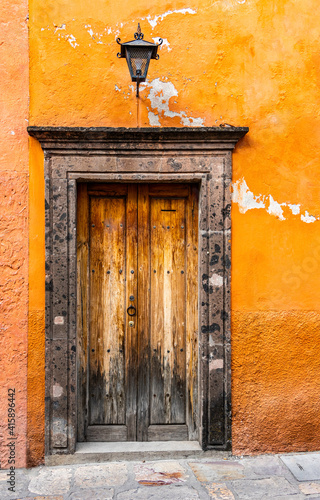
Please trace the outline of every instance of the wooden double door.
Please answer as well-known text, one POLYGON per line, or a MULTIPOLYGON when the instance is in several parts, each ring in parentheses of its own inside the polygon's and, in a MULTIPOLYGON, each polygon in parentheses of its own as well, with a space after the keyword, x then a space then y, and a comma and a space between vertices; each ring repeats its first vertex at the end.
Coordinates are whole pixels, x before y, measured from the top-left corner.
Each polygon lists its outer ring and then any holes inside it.
POLYGON ((78 441, 130 441, 193 440, 198 438, 198 193, 198 186, 191 184, 151 184, 98 183, 78 185, 77 237, 78 369, 78 441))

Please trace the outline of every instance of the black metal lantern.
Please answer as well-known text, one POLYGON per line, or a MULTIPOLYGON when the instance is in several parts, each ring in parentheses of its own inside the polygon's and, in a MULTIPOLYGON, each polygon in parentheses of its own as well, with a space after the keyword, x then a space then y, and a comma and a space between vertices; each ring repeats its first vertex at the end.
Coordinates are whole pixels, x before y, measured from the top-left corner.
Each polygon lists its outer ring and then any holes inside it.
POLYGON ((139 97, 139 84, 146 80, 149 64, 151 59, 159 59, 159 55, 157 53, 158 47, 164 42, 160 37, 159 44, 157 44, 143 40, 144 35, 141 31, 140 24, 138 24, 137 32, 134 35, 134 40, 129 42, 121 43, 120 37, 116 39, 117 43, 121 46, 121 52, 116 55, 120 58, 126 58, 130 73, 133 82, 137 82, 137 87, 136 96, 139 97))

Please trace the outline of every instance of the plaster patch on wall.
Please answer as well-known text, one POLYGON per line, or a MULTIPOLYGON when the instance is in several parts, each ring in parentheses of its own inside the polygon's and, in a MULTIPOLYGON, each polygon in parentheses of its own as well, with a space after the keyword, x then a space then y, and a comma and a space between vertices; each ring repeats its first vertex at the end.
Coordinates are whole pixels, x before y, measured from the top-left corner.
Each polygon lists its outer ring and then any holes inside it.
MULTIPOLYGON (((55 34, 58 33, 58 40, 64 40, 68 42, 69 42, 72 47, 75 48, 79 45, 76 40, 75 36, 71 34, 65 34, 60 32, 67 30, 66 29, 66 24, 61 24, 63 25, 59 26, 53 23, 54 29, 53 33, 55 34)), ((49 25, 45 28, 41 28, 41 31, 48 30, 48 31, 52 31, 52 27, 51 29, 49 25)))
MULTIPOLYGON (((170 44, 166 38, 163 38, 162 40, 162 44, 160 45, 159 50, 161 50, 165 47, 167 47, 167 50, 170 51, 173 49, 170 46, 170 44)), ((153 39, 154 43, 159 44, 160 37, 155 37, 151 39, 153 39)))
POLYGON ((181 116, 181 121, 184 126, 199 127, 204 126, 204 124, 203 119, 199 117, 197 118, 189 117, 182 113, 181 116))
POLYGON ((92 28, 88 29, 87 31, 92 38, 94 39, 94 34, 92 28))
MULTIPOLYGON (((90 36, 93 41, 98 44, 103 44, 102 37, 113 34, 115 39, 120 36, 120 30, 126 23, 118 22, 114 27, 106 26, 102 33, 96 32, 94 27, 90 24, 85 24, 84 27, 87 32, 90 36)), ((79 45, 76 40, 75 36, 71 34, 64 34, 60 32, 68 30, 66 24, 56 25, 58 24, 53 23, 53 27, 49 25, 41 28, 41 32, 46 30, 50 31, 54 34, 58 33, 58 40, 65 40, 69 42, 73 48, 79 45)), ((169 11, 166 13, 159 16, 154 17, 158 19, 165 17, 170 14, 177 13, 197 13, 191 9, 182 9, 179 11, 169 11)), ((167 39, 163 39, 163 43, 160 47, 161 50, 164 46, 168 51, 172 50, 169 43, 167 39)), ((152 38, 156 42, 154 43, 159 43, 159 37, 152 38)), ((138 20, 144 20, 147 18, 141 18, 138 20)), ((153 22, 151 20, 151 25, 153 22)), ((155 25, 158 23, 156 21, 155 25)))
POLYGON ((160 122, 159 121, 158 115, 150 111, 148 113, 149 122, 151 126, 161 126, 160 122))
POLYGON ((148 96, 150 100, 152 108, 158 110, 158 112, 163 114, 168 117, 174 117, 178 115, 178 113, 174 112, 169 109, 169 100, 173 97, 178 96, 178 92, 174 86, 171 82, 162 82, 159 77, 151 82, 146 84, 150 89, 148 96))
POLYGON ((293 215, 298 215, 300 212, 300 204, 288 204, 288 206, 290 209, 293 215))
POLYGON ((73 48, 75 48, 80 45, 77 42, 76 44, 76 39, 72 34, 70 35, 66 35, 65 38, 70 44, 73 48))
POLYGON ((312 223, 316 221, 317 219, 317 218, 311 215, 309 215, 308 211, 305 211, 305 214, 301 214, 301 220, 304 222, 308 223, 312 223))
MULTIPOLYGON (((54 23, 53 22, 54 30, 53 28, 49 26, 40 29, 43 31, 47 30, 52 32, 53 30, 53 34, 57 34, 59 42, 60 40, 64 40, 66 41, 74 48, 78 47, 79 45, 74 35, 72 34, 62 33, 67 30, 66 24, 61 24, 63 25, 59 26, 54 23)), ((93 40, 94 38, 92 30, 87 31, 92 36, 93 40)), ((100 37, 103 36, 97 33, 96 36, 100 37)), ((89 27, 90 29, 90 25, 89 24, 86 28, 89 27)), ((101 43, 103 42, 97 41, 97 43, 101 43)))
POLYGON ((245 213, 249 210, 256 208, 260 209, 261 208, 265 208, 265 203, 261 199, 261 195, 255 196, 249 189, 244 179, 236 181, 233 185, 233 190, 232 201, 238 204, 240 213, 245 213))
MULTIPOLYGON (((266 212, 276 217, 280 220, 287 220, 284 216, 283 209, 282 207, 288 207, 291 211, 293 215, 299 215, 301 204, 295 204, 284 202, 280 203, 273 199, 272 195, 255 195, 250 191, 244 178, 243 178, 232 184, 233 191, 232 196, 232 200, 234 203, 238 203, 240 213, 245 213, 249 210, 257 208, 257 209, 266 208, 266 204, 269 202, 266 212)), ((305 213, 300 216, 301 221, 308 223, 312 223, 320 219, 320 218, 310 214, 305 209, 305 213)))
POLYGON ((170 10, 161 15, 157 15, 152 18, 150 15, 145 18, 142 18, 142 20, 146 19, 148 21, 152 28, 154 28, 158 23, 158 21, 162 21, 163 19, 169 15, 174 14, 195 14, 198 12, 190 8, 183 8, 185 9, 174 10, 170 10))
POLYGON ((66 26, 67 25, 63 24, 60 26, 54 25, 55 27, 54 34, 58 31, 62 30, 66 30, 66 26))
POLYGON ((269 206, 267 210, 268 213, 277 217, 281 220, 285 220, 285 218, 283 215, 283 209, 280 207, 283 205, 287 205, 284 203, 280 204, 276 201, 275 201, 271 195, 269 195, 269 206))
POLYGON ((203 126, 204 124, 202 118, 198 118, 188 117, 184 111, 178 112, 170 110, 169 102, 172 97, 178 97, 178 92, 174 85, 170 82, 163 82, 158 78, 150 82, 145 83, 144 86, 150 89, 148 97, 150 101, 152 110, 152 115, 149 114, 149 121, 151 126, 155 126, 150 122, 150 116, 153 122, 155 122, 154 115, 158 115, 158 121, 157 126, 161 125, 159 119, 162 116, 171 118, 180 117, 181 123, 185 126, 203 126))
MULTIPOLYGON (((103 42, 101 41, 101 37, 104 35, 97 32, 95 34, 91 26, 92 25, 86 24, 85 27, 88 33, 92 39, 93 40, 97 42, 95 43, 102 44, 103 42)), ((105 30, 106 32, 106 29, 105 30)))

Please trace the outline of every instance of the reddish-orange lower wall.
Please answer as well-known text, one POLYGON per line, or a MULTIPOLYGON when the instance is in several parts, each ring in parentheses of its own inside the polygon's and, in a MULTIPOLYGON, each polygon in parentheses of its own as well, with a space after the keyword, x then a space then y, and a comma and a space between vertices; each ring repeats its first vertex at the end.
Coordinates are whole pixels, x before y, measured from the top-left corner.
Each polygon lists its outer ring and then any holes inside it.
POLYGON ((232 433, 234 454, 250 454, 315 450, 320 448, 319 430, 320 426, 320 358, 319 354, 320 336, 320 313, 309 311, 258 312, 234 311, 232 325, 233 332, 232 341, 232 402, 233 422, 232 433))
POLYGON ((26 128, 28 116, 28 37, 27 21, 28 11, 27 0, 0 1, 0 17, 1 21, 0 44, 1 75, 0 82, 0 240, 0 420, 0 455, 1 469, 12 466, 21 467, 26 466, 27 404, 27 343, 28 321, 28 136, 26 128), (14 436, 10 435, 8 428, 8 415, 14 410, 15 423, 14 436), (15 389, 15 406, 10 408, 8 402, 8 389, 15 389), (14 454, 14 463, 8 464, 10 446, 7 444, 13 441, 12 436, 16 445, 10 449, 14 454))
MULTIPOLYGON (((27 332, 28 294, 28 219, 27 215, 28 199, 28 178, 26 174, 21 172, 0 172, 0 320, 0 357, 1 361, 0 378, 0 456, 1 468, 7 468, 11 465, 8 463, 10 449, 8 445, 13 439, 15 444, 11 455, 15 462, 10 464, 18 467, 23 467, 26 463, 26 444, 27 422, 26 410, 27 400, 27 332), (14 391, 14 406, 9 407, 8 396, 8 390, 14 391), (9 432, 8 424, 8 418, 15 424, 13 437, 9 432)), ((22 137, 19 145, 23 144, 22 137)))

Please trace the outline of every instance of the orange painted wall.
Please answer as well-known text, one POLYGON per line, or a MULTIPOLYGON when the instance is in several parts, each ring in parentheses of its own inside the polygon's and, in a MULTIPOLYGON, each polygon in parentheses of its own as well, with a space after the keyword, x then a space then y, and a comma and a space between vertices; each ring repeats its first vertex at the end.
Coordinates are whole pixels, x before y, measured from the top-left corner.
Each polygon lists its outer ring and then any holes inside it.
POLYGON ((29 321, 28 344, 28 405, 27 409, 28 427, 27 462, 28 466, 35 466, 44 461, 44 416, 45 394, 45 320, 44 316, 45 298, 45 254, 44 231, 44 193, 43 152, 38 142, 30 138, 30 164, 29 197, 30 201, 29 220, 29 321))
MULTIPOLYGON (((52 1, 30 0, 30 124, 52 126, 110 126, 114 127, 173 126, 214 126, 223 123, 250 127, 250 132, 237 146, 234 156, 233 182, 234 186, 232 253, 232 353, 233 453, 248 453, 320 449, 319 356, 318 352, 320 324, 319 300, 320 272, 320 185, 318 181, 320 126, 320 70, 318 0, 225 0, 155 1, 148 5, 141 0, 106 1, 58 0, 52 1), (131 39, 139 21, 147 40, 160 36, 165 39, 158 61, 151 61, 148 80, 141 90, 138 103, 124 60, 117 59, 117 35, 124 41, 131 39)), ((30 293, 32 316, 31 335, 32 357, 28 368, 39 385, 30 384, 29 423, 35 422, 35 413, 41 416, 31 448, 34 463, 41 458, 41 442, 43 419, 42 393, 37 400, 36 391, 44 386, 43 365, 43 175, 41 150, 33 140, 31 144, 30 171, 33 194, 30 200, 30 293)))
POLYGON ((1 469, 12 466, 21 467, 26 465, 27 402, 27 346, 28 312, 28 135, 26 130, 28 115, 28 55, 27 0, 17 0, 13 2, 0 2, 1 29, 0 34, 0 55, 1 67, 0 90, 0 261, 0 414, 0 455, 1 469), (8 430, 8 389, 15 389, 15 407, 10 409, 15 411, 15 429, 12 437, 8 430), (8 444, 13 441, 15 445, 11 449, 15 463, 7 464, 10 457, 8 444))

